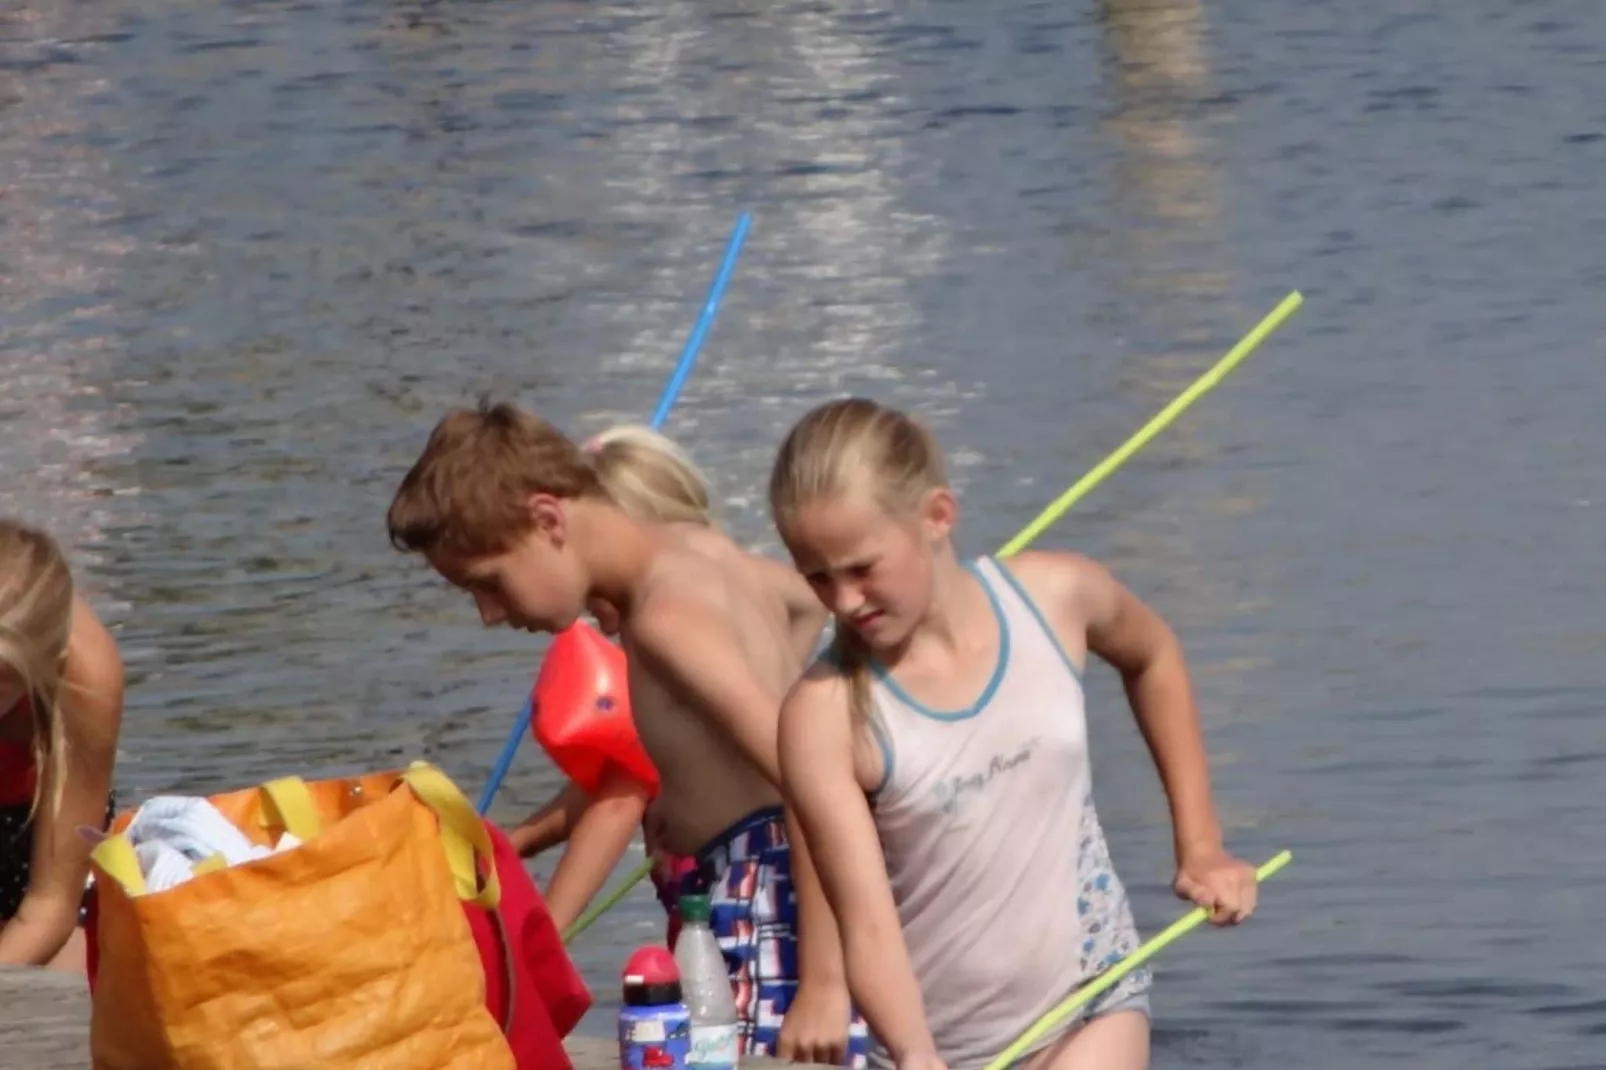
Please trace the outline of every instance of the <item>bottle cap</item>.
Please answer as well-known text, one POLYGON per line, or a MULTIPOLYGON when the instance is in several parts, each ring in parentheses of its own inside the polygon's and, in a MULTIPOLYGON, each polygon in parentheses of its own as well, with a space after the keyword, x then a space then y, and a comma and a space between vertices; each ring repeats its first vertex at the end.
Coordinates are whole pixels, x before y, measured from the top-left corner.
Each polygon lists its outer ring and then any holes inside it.
POLYGON ((700 894, 687 894, 680 897, 678 905, 683 924, 695 922, 704 923, 710 922, 711 908, 709 896, 700 894))
POLYGON ((645 945, 633 952, 622 971, 623 1001, 628 1006, 653 1006, 681 1002, 682 990, 677 964, 668 949, 659 945, 645 945))

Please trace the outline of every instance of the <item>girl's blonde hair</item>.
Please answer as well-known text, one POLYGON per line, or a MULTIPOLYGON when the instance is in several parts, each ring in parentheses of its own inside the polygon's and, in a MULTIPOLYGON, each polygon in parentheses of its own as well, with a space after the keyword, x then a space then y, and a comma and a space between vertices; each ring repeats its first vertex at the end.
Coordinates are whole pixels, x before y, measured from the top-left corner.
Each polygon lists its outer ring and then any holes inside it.
MULTIPOLYGON (((866 492, 889 515, 903 517, 915 510, 929 491, 947 486, 945 464, 938 442, 926 427, 902 412, 863 398, 847 398, 819 405, 796 423, 782 443, 772 470, 768 494, 777 531, 786 539, 800 509, 809 503, 837 498, 855 491, 866 492)), ((870 649, 859 635, 838 623, 832 645, 833 656, 848 680, 855 721, 863 723, 869 716, 870 649)))
POLYGON ((33 806, 36 811, 45 782, 53 784, 51 808, 59 806, 66 769, 66 740, 59 708, 74 599, 74 582, 58 543, 47 532, 0 517, 0 665, 20 678, 33 720, 32 742, 37 779, 33 806))
POLYGON ((671 439, 642 425, 625 425, 606 430, 583 445, 605 494, 632 518, 642 523, 691 523, 713 527, 709 488, 704 476, 683 449, 671 439))

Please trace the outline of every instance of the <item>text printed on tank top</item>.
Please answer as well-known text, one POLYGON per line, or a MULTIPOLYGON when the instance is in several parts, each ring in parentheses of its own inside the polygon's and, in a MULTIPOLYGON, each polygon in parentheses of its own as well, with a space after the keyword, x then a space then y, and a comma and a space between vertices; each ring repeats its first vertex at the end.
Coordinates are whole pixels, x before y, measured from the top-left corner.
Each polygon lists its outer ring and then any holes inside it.
POLYGON ((942 812, 964 820, 971 800, 984 796, 988 788, 999 776, 1006 776, 1030 761, 1038 749, 1042 738, 1033 736, 1011 752, 993 754, 979 772, 953 774, 934 785, 932 790, 942 812))

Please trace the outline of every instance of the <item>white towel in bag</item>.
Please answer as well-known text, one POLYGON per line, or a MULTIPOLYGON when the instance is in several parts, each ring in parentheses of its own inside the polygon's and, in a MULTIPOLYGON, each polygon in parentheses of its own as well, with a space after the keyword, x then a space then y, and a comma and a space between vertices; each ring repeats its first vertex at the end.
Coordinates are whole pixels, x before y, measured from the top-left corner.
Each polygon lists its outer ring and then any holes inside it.
POLYGON ((301 841, 286 832, 273 848, 259 846, 251 841, 205 798, 178 796, 156 796, 143 803, 125 831, 145 878, 148 893, 162 892, 183 883, 194 876, 194 865, 220 854, 227 866, 266 857, 297 846, 301 841))

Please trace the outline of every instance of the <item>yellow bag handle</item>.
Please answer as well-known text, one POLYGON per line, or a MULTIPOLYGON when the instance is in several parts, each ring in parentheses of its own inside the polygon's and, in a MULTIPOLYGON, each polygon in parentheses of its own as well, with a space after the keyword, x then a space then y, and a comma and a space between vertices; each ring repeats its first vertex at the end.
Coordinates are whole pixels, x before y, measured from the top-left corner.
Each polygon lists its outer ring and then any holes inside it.
MULTIPOLYGON (((495 865, 493 844, 481 818, 453 782, 439 768, 427 762, 414 761, 401 777, 417 798, 435 814, 439 822, 443 848, 459 899, 491 910, 500 903, 500 885, 495 865), (485 858, 488 872, 481 889, 476 857, 485 858)), ((280 777, 260 785, 269 805, 264 808, 264 819, 279 824, 304 842, 316 836, 322 824, 305 782, 299 777, 280 777)), ((123 832, 107 836, 91 852, 92 860, 131 897, 147 894, 147 886, 131 843, 123 832)), ((203 861, 194 868, 197 875, 223 868, 220 857, 203 861)))
POLYGON ((121 886, 126 894, 132 897, 144 895, 148 889, 131 843, 124 834, 119 832, 105 837, 90 851, 90 857, 99 868, 121 886))
POLYGON ((303 779, 294 775, 264 782, 260 787, 266 802, 262 809, 262 821, 264 825, 278 824, 304 843, 318 835, 322 824, 317 808, 303 779))
POLYGON ((192 868, 194 875, 198 876, 213 873, 228 868, 227 862, 224 855, 219 852, 211 855, 199 862, 194 864, 192 868))
MULTIPOLYGON (((145 895, 148 889, 135 853, 130 842, 122 832, 106 836, 91 852, 90 857, 103 871, 120 885, 130 897, 145 895)), ((202 875, 226 868, 226 862, 222 853, 217 853, 193 865, 193 872, 197 875, 202 875)))
MULTIPOLYGON (((458 897, 491 910, 499 904, 500 890, 494 863, 494 849, 485 825, 453 782, 437 767, 425 761, 414 761, 400 778, 437 817, 440 824, 442 843, 458 897), (486 859, 488 874, 482 890, 475 856, 486 859)), ((278 824, 305 842, 318 834, 322 823, 304 780, 290 775, 263 783, 261 787, 269 805, 264 808, 264 821, 278 824)))
POLYGON ((413 761, 402 777, 417 797, 435 813, 440 823, 443 845, 459 898, 487 909, 495 909, 500 903, 500 886, 494 858, 494 847, 483 820, 453 782, 437 767, 425 761, 413 761), (488 867, 483 890, 480 886, 476 856, 484 858, 488 867))

